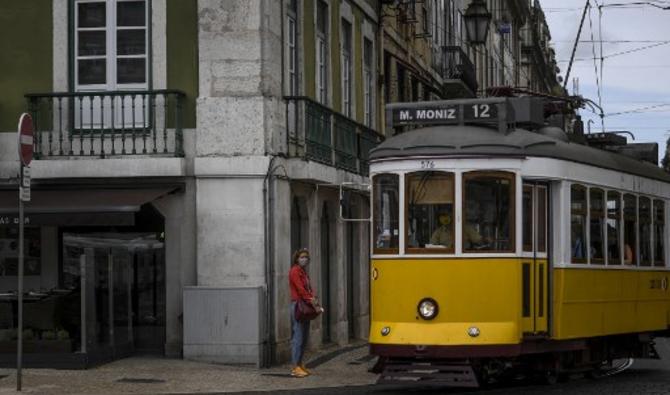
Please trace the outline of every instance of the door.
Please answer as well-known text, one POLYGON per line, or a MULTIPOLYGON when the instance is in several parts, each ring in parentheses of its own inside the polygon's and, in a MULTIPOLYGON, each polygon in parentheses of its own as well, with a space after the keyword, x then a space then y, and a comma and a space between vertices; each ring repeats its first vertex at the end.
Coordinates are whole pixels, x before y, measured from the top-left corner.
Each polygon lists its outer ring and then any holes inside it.
POLYGON ((546 184, 525 182, 523 186, 522 215, 523 257, 521 265, 522 289, 522 328, 524 333, 529 335, 544 334, 548 333, 549 297, 548 287, 550 273, 547 250, 548 240, 547 224, 548 220, 548 188, 546 184))

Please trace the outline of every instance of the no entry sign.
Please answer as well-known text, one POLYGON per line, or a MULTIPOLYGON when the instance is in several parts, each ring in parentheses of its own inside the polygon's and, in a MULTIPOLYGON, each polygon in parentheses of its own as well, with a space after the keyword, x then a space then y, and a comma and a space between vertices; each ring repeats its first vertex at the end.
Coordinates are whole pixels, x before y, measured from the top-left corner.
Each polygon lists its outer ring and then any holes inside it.
POLYGON ((24 112, 19 119, 18 132, 18 138, 19 158, 24 166, 29 166, 33 158, 34 146, 33 148, 34 130, 33 120, 30 114, 24 112))

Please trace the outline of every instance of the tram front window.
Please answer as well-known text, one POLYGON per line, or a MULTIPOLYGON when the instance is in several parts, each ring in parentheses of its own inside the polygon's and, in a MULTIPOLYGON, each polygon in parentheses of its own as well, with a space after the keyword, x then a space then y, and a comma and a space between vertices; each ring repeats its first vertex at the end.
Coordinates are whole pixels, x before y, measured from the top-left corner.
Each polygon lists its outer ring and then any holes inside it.
POLYGON ((379 254, 397 254, 399 249, 399 176, 394 174, 381 174, 373 177, 373 204, 374 216, 373 220, 374 232, 374 253, 379 254))
POLYGON ((427 252, 454 253, 454 203, 454 176, 450 173, 429 171, 408 174, 406 178, 407 216, 407 233, 406 238, 407 250, 414 253, 427 252))
POLYGON ((464 198, 463 207, 464 211, 462 232, 463 248, 464 252, 510 252, 514 250, 514 184, 514 174, 503 172, 471 172, 463 175, 464 198))

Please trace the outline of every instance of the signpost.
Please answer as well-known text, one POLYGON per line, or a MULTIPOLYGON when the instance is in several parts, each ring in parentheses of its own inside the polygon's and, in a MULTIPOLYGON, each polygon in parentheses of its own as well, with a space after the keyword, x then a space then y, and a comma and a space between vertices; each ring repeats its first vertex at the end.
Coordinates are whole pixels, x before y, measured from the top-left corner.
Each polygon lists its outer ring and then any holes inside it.
POLYGON ((22 364, 23 342, 23 288, 24 266, 24 202, 30 202, 30 164, 33 158, 34 146, 33 142, 34 128, 32 117, 28 113, 23 113, 20 117, 18 127, 18 150, 20 162, 19 203, 19 244, 18 271, 18 317, 17 340, 17 391, 22 391, 22 364))

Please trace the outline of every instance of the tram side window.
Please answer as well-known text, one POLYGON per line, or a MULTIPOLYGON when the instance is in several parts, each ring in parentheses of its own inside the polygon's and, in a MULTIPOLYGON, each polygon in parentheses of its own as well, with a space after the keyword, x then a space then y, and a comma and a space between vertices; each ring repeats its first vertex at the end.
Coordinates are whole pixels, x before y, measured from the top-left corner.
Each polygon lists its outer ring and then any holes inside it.
POLYGON ((640 261, 640 266, 651 266, 651 202, 649 198, 645 197, 639 197, 639 239, 640 261))
POLYGON ((589 192, 590 194, 589 206, 590 214, 590 246, 589 250, 590 254, 590 262, 593 264, 604 264, 603 242, 604 222, 604 193, 602 189, 591 188, 589 192))
POLYGON ((654 200, 654 266, 658 266, 662 267, 665 266, 664 243, 665 239, 664 234, 665 210, 664 211, 665 202, 661 200, 654 200))
POLYGON ((571 251, 572 263, 586 263, 585 245, 586 241, 586 214, 587 210, 586 189, 583 185, 571 185, 571 251))
POLYGON ((547 250, 547 207, 547 187, 539 187, 537 190, 537 210, 536 212, 538 220, 537 221, 537 252, 546 252, 547 250))
POLYGON ((621 212, 621 197, 620 193, 613 191, 607 191, 607 216, 606 225, 607 247, 607 261, 608 265, 619 265, 622 263, 621 258, 621 212))
POLYGON ((408 252, 429 252, 454 253, 454 176, 450 173, 431 171, 418 172, 407 175, 406 179, 407 221, 407 231, 406 240, 408 252))
POLYGON ((373 177, 373 204, 374 216, 373 220, 374 232, 374 254, 397 254, 399 251, 399 176, 394 174, 381 174, 373 177))
POLYGON ((464 218, 462 232, 463 248, 464 252, 513 252, 515 247, 514 238, 514 222, 515 218, 514 209, 514 174, 503 172, 471 172, 463 175, 463 193, 464 199, 463 204, 464 218))
POLYGON ((624 264, 629 265, 637 265, 638 262, 637 257, 637 245, 636 241, 637 237, 637 199, 635 195, 627 194, 624 197, 624 264))

